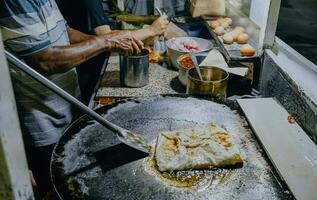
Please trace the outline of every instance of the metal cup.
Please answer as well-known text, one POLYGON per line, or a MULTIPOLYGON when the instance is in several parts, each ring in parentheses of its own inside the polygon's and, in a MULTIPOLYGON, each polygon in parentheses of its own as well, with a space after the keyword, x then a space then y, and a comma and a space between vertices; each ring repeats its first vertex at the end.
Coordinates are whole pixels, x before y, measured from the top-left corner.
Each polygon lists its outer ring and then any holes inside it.
POLYGON ((124 56, 120 56, 120 80, 121 86, 132 87, 137 87, 135 88, 146 86, 149 82, 149 51, 145 49, 143 49, 140 54, 141 55, 124 56))
POLYGON ((200 67, 200 70, 202 75, 203 81, 199 80, 198 74, 195 68, 191 69, 187 71, 187 94, 202 96, 213 97, 222 100, 226 99, 227 90, 227 86, 229 75, 229 73, 222 69, 215 67, 200 67))

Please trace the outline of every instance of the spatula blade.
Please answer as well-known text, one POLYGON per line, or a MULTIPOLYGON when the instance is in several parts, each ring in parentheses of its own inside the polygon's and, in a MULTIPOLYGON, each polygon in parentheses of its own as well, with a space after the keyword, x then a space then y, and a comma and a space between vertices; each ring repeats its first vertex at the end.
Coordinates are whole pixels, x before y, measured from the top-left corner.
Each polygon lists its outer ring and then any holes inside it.
POLYGON ((121 133, 121 135, 118 135, 119 140, 125 144, 136 149, 149 154, 150 150, 151 150, 151 146, 141 137, 135 133, 132 132, 127 130, 122 130, 121 133))

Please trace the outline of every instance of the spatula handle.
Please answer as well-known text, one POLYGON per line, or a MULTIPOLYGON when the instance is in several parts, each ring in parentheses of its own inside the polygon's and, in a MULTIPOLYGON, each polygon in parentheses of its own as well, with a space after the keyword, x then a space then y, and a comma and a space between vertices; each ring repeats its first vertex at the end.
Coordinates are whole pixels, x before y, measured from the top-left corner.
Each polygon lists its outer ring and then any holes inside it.
POLYGON ((74 97, 66 92, 55 84, 42 75, 26 64, 9 52, 5 50, 5 54, 6 54, 8 60, 17 67, 24 72, 42 84, 46 87, 51 90, 71 104, 75 106, 81 111, 107 128, 119 136, 123 137, 122 133, 121 128, 114 124, 106 120, 96 112, 89 108, 74 97))

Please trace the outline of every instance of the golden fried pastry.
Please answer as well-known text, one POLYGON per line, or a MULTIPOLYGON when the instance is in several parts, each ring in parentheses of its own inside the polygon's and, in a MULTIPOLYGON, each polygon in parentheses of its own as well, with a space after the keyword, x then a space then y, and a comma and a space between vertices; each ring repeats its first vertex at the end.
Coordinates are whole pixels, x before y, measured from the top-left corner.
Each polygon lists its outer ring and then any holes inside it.
POLYGON ((245 29, 243 27, 239 26, 237 27, 235 27, 233 31, 237 32, 239 34, 245 33, 245 29))
POLYGON ((248 34, 244 33, 243 33, 239 35, 238 34, 237 42, 240 44, 245 44, 249 41, 249 37, 248 34))
POLYGON ((256 51, 257 50, 250 45, 248 44, 244 45, 243 45, 240 50, 241 54, 244 56, 253 56, 255 53, 256 51))
POLYGON ((227 44, 233 44, 234 40, 232 33, 231 32, 229 33, 224 34, 223 39, 224 43, 227 44))

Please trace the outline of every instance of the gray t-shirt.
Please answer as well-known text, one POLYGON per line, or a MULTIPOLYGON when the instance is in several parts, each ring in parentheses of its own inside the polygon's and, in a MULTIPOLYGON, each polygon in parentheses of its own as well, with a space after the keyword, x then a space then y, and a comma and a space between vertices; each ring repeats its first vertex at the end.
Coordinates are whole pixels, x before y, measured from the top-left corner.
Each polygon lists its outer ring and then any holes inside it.
MULTIPOLYGON (((0 6, 0 24, 2 36, 5 48, 19 56, 26 56, 41 50, 50 46, 65 45, 70 44, 67 32, 67 25, 54 0, 3 0, 0 6)), ((57 95, 13 66, 10 66, 12 80, 18 109, 20 122, 24 138, 24 141, 27 146, 43 146, 52 144, 56 142, 74 118, 74 108, 68 103, 62 99, 57 95)), ((64 73, 51 75, 46 77, 60 87, 75 97, 80 97, 76 71, 74 69, 64 73)))

